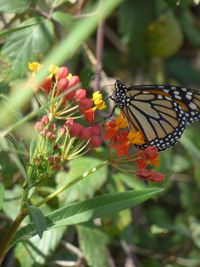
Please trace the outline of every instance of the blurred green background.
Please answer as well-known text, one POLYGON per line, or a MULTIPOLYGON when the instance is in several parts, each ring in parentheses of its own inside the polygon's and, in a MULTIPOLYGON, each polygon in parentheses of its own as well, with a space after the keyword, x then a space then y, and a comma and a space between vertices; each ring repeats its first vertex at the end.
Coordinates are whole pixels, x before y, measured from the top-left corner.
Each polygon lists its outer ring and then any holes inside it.
MULTIPOLYGON (((27 65, 29 61, 36 61, 67 65, 72 73, 80 75, 84 87, 91 88, 90 78, 96 71, 96 60, 102 60, 102 70, 109 77, 117 77, 127 84, 169 84, 185 86, 200 90, 200 5, 198 0, 116 0, 43 0, 0 0, 1 51, 0 60, 0 95, 2 99, 11 94, 15 99, 16 89, 27 77, 27 65), (99 40, 97 35, 98 23, 97 14, 106 19, 101 27, 99 40), (98 43, 104 39, 104 47, 98 43), (102 57, 97 54, 102 51, 102 57)), ((133 209, 123 211, 117 214, 89 224, 53 230, 46 232, 42 241, 35 237, 31 241, 18 244, 7 259, 5 266, 45 266, 140 267, 172 267, 181 266, 200 267, 200 123, 195 123, 188 128, 177 145, 161 153, 161 166, 156 169, 166 175, 165 182, 158 186, 166 189, 159 196, 133 209), (69 261, 74 261, 78 265, 63 265, 69 261), (74 247, 80 247, 81 251, 73 251, 74 247)), ((146 187, 147 186, 135 178, 108 168, 92 176, 69 192, 43 208, 46 212, 66 203, 79 199, 86 199, 99 194, 146 187)), ((19 163, 13 151, 14 147, 10 146, 0 150, 0 181, 4 183, 6 189, 3 209, 0 213, 0 236, 3 236, 9 219, 15 217, 17 204, 20 198, 22 180, 19 163)), ((4 118, 0 127, 7 126, 21 119, 35 109, 34 99, 13 102, 14 116, 10 121, 4 118)), ((13 133, 19 144, 19 148, 28 158, 28 149, 34 120, 16 129, 13 133)), ((69 164, 70 176, 77 178, 79 166, 94 166, 98 161, 96 154, 91 154, 73 161, 69 164)), ((54 188, 54 184, 39 189, 42 197, 54 188)), ((64 181, 67 172, 60 172, 56 180, 57 184, 64 181)), ((0 105, 0 116, 6 112, 0 105)), ((106 154, 104 148, 100 153, 106 154)), ((108 94, 105 87, 103 93, 108 94)))

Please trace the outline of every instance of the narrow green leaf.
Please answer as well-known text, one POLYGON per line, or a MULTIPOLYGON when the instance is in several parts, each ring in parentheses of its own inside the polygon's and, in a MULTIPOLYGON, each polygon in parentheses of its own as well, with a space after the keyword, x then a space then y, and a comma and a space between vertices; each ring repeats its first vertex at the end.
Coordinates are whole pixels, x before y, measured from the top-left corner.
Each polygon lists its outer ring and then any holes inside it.
POLYGON ((3 206, 4 196, 4 187, 2 183, 0 183, 0 210, 1 210, 3 206))
MULTIPOLYGON (((136 206, 159 193, 163 191, 163 189, 157 188, 150 188, 148 189, 118 193, 99 196, 89 200, 82 201, 67 205, 53 212, 46 216, 47 224, 47 228, 50 229, 56 227, 64 226, 69 225, 74 225, 90 221, 96 218, 102 217, 119 211, 125 209, 136 206)), ((28 224, 28 225, 18 231, 14 240, 15 244, 17 241, 26 239, 36 234, 32 224, 28 224)))
POLYGON ((105 233, 102 232, 99 228, 94 226, 94 225, 89 224, 87 225, 81 225, 77 227, 78 229, 79 242, 81 249, 83 252, 89 266, 96 267, 100 267, 104 266, 105 267, 109 266, 108 261, 108 253, 106 245, 108 241, 108 238, 105 233))
POLYGON ((41 239, 43 234, 43 233, 47 228, 47 224, 46 219, 41 210, 38 208, 34 206, 31 206, 27 205, 28 210, 31 218, 36 230, 36 232, 41 239))
POLYGON ((27 9, 31 3, 31 0, 0 0, 0 11, 4 12, 13 13, 20 13, 26 10, 27 10, 27 9))

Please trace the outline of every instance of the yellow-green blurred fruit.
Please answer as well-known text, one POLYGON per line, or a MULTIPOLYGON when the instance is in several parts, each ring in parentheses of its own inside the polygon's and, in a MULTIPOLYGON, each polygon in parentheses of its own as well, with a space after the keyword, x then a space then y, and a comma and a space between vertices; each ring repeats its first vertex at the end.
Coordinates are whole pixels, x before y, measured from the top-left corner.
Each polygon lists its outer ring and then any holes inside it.
POLYGON ((171 56, 175 54, 180 48, 183 42, 183 34, 179 25, 175 17, 172 12, 167 12, 167 13, 163 15, 157 20, 153 22, 148 26, 147 31, 147 37, 146 41, 147 49, 150 55, 162 58, 166 58, 171 56))

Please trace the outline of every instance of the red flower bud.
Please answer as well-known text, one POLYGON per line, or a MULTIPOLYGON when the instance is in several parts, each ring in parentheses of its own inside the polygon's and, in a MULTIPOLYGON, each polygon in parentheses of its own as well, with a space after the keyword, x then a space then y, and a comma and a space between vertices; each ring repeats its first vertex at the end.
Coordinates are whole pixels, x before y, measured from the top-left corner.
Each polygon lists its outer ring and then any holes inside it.
POLYGON ((101 129, 100 125, 97 124, 91 127, 91 132, 93 136, 96 136, 100 134, 101 130, 101 129))
POLYGON ((53 86, 53 83, 50 77, 46 78, 45 80, 41 85, 41 90, 47 94, 48 95, 51 90, 53 86))
POLYGON ((148 146, 144 151, 143 154, 144 158, 148 159, 146 160, 151 160, 157 158, 158 156, 158 152, 157 148, 152 146, 148 146))
POLYGON ((91 127, 86 127, 88 128, 83 128, 83 129, 80 134, 80 138, 86 140, 90 139, 91 135, 91 127))
POLYGON ((85 111, 90 109, 90 107, 91 109, 93 105, 93 101, 91 99, 85 98, 81 100, 79 104, 79 109, 81 112, 85 112, 85 111))
POLYGON ((59 135, 62 136, 66 133, 66 128, 64 127, 62 127, 58 129, 59 135))
POLYGON ((101 146, 102 142, 102 140, 100 136, 93 136, 91 139, 91 146, 95 148, 101 146))
POLYGON ((162 182, 164 179, 164 174, 159 172, 152 172, 152 177, 151 175, 150 181, 155 182, 162 182))
POLYGON ((41 122, 45 125, 47 125, 49 122, 49 117, 46 115, 44 115, 41 120, 41 122))
POLYGON ((84 89, 78 89, 75 94, 75 97, 77 101, 81 101, 82 99, 86 98, 86 90, 84 89))
POLYGON ((66 79, 69 73, 69 71, 67 67, 63 66, 64 67, 60 67, 56 74, 56 78, 57 80, 66 79))
POLYGON ((69 87, 73 87, 79 83, 80 81, 79 77, 74 75, 75 76, 72 76, 69 80, 69 87))
POLYGON ((73 137, 79 137, 80 134, 83 129, 83 126, 82 125, 78 123, 75 123, 69 127, 70 135, 73 137))
POLYGON ((152 171, 150 170, 145 169, 141 169, 137 171, 136 174, 138 176, 142 179, 147 179, 151 177, 152 175, 152 171))
POLYGON ((72 118, 68 118, 64 125, 68 126, 72 126, 74 124, 74 120, 72 118))
POLYGON ((57 127, 55 123, 51 123, 51 125, 49 127, 50 130, 54 131, 58 128, 57 127))
POLYGON ((136 175, 140 177, 142 179, 148 180, 154 182, 162 182, 164 179, 164 174, 157 172, 153 172, 155 171, 144 169, 140 169, 142 170, 138 170, 136 173, 136 175))
MULTIPOLYGON (((65 97, 65 101, 68 100, 73 100, 75 96, 75 92, 76 93, 74 89, 72 92, 68 93, 65 97)), ((69 88, 69 87, 68 86, 68 88, 69 88)))
POLYGON ((35 128, 36 130, 40 132, 41 131, 43 130, 44 126, 43 122, 42 121, 38 121, 37 123, 36 121, 35 128))
POLYGON ((94 114, 94 110, 92 109, 90 109, 84 112, 84 116, 87 122, 94 122, 95 120, 94 114))
POLYGON ((67 79, 63 78, 64 79, 60 79, 58 82, 57 87, 59 91, 64 91, 68 88, 69 84, 69 81, 67 79))

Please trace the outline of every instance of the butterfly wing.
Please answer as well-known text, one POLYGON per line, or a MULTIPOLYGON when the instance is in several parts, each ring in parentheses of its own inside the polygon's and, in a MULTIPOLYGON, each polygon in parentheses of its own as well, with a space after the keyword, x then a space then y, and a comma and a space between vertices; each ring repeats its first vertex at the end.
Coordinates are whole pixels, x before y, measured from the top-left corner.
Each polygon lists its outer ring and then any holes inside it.
MULTIPOLYGON (((199 91, 184 87, 176 86, 161 86, 155 85, 149 86, 143 85, 139 88, 147 89, 149 93, 164 95, 170 97, 174 101, 181 106, 185 113, 187 120, 187 125, 188 125, 193 122, 198 121, 200 120, 200 93, 199 91)), ((132 90, 130 86, 129 90, 132 90)), ((137 85, 136 88, 138 87, 137 85)))
POLYGON ((121 109, 122 113, 127 120, 129 125, 130 130, 138 130, 142 132, 145 139, 145 144, 140 147, 143 148, 149 145, 156 146, 159 151, 163 150, 171 146, 176 143, 181 136, 187 124, 186 116, 185 112, 179 104, 172 100, 173 99, 169 96, 164 95, 162 91, 157 90, 157 94, 146 89, 141 91, 134 88, 134 90, 130 90, 125 94, 130 100, 129 105, 123 106, 121 109))

